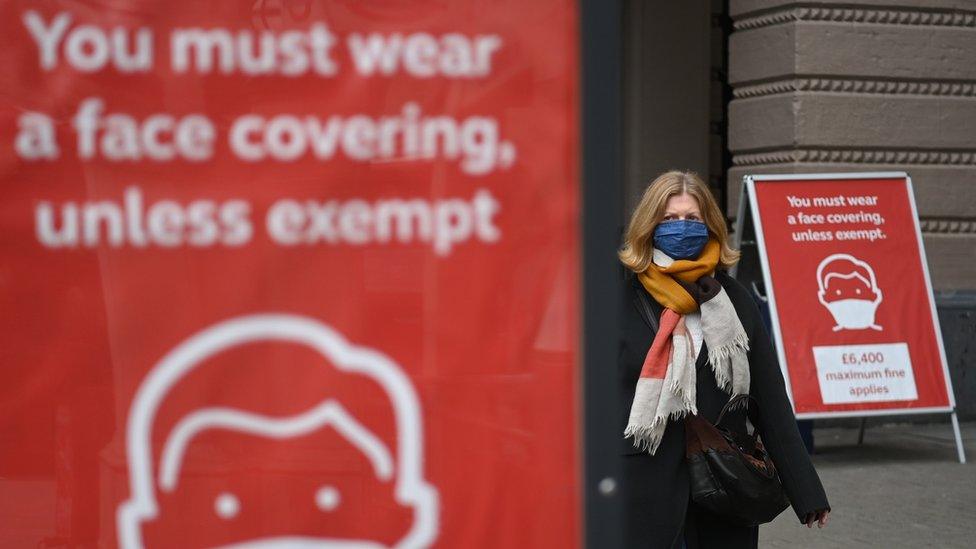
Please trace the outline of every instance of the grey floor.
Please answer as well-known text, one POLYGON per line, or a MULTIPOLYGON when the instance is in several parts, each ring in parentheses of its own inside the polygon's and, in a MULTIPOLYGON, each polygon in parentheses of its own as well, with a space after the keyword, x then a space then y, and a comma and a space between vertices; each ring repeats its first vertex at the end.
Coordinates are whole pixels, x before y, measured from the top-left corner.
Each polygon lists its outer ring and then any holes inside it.
POLYGON ((950 548, 976 548, 976 422, 962 423, 962 434, 969 464, 958 464, 951 424, 881 424, 882 419, 870 419, 862 446, 857 444, 858 429, 839 428, 815 429, 817 448, 814 461, 833 508, 829 523, 824 529, 809 529, 799 524, 791 508, 760 530, 760 548, 916 548, 927 547, 950 548))

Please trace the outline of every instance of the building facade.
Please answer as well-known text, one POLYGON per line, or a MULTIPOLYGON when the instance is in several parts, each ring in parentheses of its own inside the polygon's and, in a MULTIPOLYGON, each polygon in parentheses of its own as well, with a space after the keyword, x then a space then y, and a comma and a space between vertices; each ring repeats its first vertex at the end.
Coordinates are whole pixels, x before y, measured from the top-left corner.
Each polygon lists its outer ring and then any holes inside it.
POLYGON ((671 167, 693 169, 707 177, 734 225, 744 174, 905 171, 912 177, 920 222, 959 409, 963 416, 976 415, 976 376, 965 374, 976 369, 976 134, 976 0, 876 0, 793 2, 782 0, 732 0, 728 2, 627 2, 624 7, 624 139, 625 217, 645 185, 656 174, 671 167))

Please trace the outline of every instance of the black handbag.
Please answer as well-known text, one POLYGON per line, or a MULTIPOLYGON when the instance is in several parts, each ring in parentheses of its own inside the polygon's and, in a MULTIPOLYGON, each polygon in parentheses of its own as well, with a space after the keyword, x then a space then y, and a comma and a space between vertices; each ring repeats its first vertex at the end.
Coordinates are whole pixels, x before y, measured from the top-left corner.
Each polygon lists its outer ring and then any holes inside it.
MULTIPOLYGON (((698 415, 690 415, 685 417, 686 445, 686 457, 689 468, 691 487, 691 497, 696 504, 735 523, 746 525, 756 525, 770 522, 784 510, 789 504, 776 470, 760 440, 758 431, 754 428, 752 434, 742 434, 720 427, 727 412, 745 399, 755 402, 754 398, 748 395, 736 395, 723 407, 715 425, 698 415)), ((752 412, 758 415, 758 405, 752 412)))

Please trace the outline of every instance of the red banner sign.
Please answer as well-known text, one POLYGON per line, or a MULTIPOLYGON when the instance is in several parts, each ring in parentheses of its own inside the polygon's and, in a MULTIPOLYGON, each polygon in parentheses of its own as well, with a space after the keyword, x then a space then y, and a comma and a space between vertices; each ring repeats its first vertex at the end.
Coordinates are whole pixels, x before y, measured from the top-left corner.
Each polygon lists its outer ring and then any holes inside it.
POLYGON ((7 547, 577 547, 580 543, 579 448, 577 394, 579 295, 577 14, 574 2, 394 2, 255 0, 216 3, 145 1, 123 3, 5 1, 0 30, 0 98, 0 185, 4 186, 0 238, 3 368, 0 389, 0 545, 7 547))
POLYGON ((909 178, 904 174, 774 175, 748 177, 746 182, 766 283, 777 348, 798 417, 953 410, 954 404, 909 178))

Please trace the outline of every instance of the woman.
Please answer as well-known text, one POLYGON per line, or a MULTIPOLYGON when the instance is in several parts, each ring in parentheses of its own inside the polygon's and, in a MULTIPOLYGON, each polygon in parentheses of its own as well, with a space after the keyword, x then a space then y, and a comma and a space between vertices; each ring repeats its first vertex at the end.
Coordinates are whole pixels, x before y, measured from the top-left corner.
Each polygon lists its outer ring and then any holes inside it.
MULTIPOLYGON (((618 363, 622 408, 620 423, 626 547, 639 548, 757 548, 759 528, 736 525, 695 505, 690 499, 683 418, 692 412, 713 422, 732 394, 747 393, 757 399, 760 432, 800 523, 826 525, 830 508, 821 484, 798 433, 779 367, 757 307, 746 289, 724 271, 738 260, 739 253, 729 247, 725 220, 709 190, 696 174, 671 171, 656 178, 645 192, 632 217, 619 256, 627 271, 623 294, 623 332, 618 363), (646 360, 649 367, 640 375, 646 360)), ((722 425, 740 431, 746 431, 744 412, 729 414, 722 425)))

